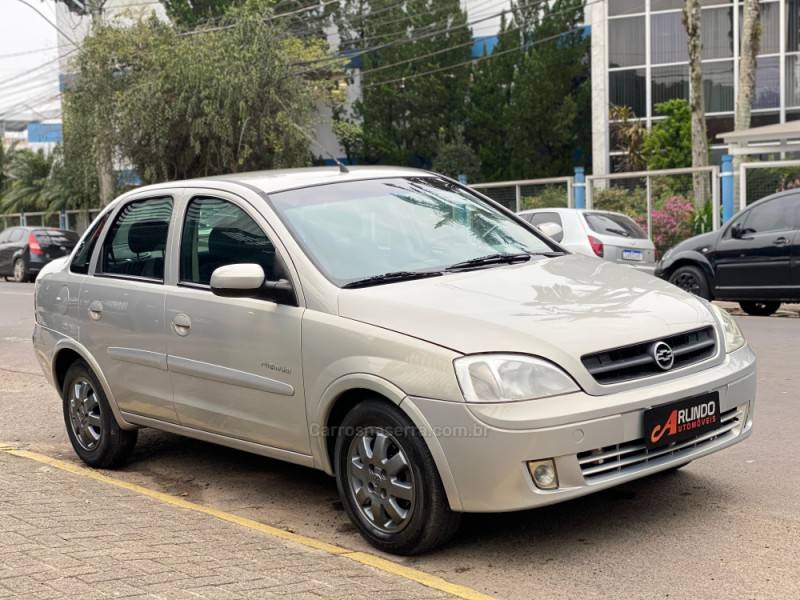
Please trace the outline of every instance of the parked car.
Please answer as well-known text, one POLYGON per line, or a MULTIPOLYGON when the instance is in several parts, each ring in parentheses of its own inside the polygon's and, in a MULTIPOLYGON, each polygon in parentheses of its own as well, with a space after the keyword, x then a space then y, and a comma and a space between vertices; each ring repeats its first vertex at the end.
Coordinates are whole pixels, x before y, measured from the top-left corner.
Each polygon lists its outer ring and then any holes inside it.
POLYGON ((746 313, 763 317, 773 314, 783 302, 796 302, 800 301, 800 214, 800 190, 791 190, 768 196, 749 206, 719 230, 690 238, 668 250, 658 265, 656 274, 683 289, 704 298, 737 301, 746 313))
POLYGON ((0 231, 0 274, 7 280, 12 279, 18 282, 23 282, 33 280, 42 268, 52 260, 69 254, 75 246, 79 238, 78 234, 72 231, 54 228, 17 226, 0 231))
POLYGON ((596 256, 612 262, 625 265, 650 274, 655 271, 655 247, 647 235, 636 222, 626 215, 614 212, 594 210, 559 208, 547 208, 521 211, 519 215, 533 225, 541 229, 561 246, 572 252, 589 256, 596 256))
MULTIPOLYGON (((455 533, 461 513, 527 509, 564 501, 687 463, 742 441, 751 433, 756 358, 730 315, 664 281, 606 261, 569 253, 512 212, 450 179, 414 169, 355 167, 346 172, 326 168, 250 173, 154 185, 126 193, 103 210, 70 256, 47 265, 36 281, 34 348, 46 376, 61 393, 67 434, 78 456, 90 466, 108 468, 122 464, 134 448, 138 427, 151 427, 319 469, 335 477, 344 509, 366 539, 383 551, 410 554, 436 547, 455 533)), ((678 493, 670 479, 664 479, 665 493, 678 493)))

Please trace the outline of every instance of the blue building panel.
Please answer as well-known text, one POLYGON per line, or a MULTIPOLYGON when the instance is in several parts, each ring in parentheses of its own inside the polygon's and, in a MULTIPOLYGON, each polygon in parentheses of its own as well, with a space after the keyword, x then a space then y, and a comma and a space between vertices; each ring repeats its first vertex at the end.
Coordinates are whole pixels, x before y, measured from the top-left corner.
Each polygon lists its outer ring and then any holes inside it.
POLYGON ((498 35, 489 35, 485 36, 476 36, 473 42, 471 55, 474 60, 482 57, 491 55, 499 40, 498 35))
POLYGON ((27 137, 28 143, 58 143, 63 140, 62 123, 29 123, 27 129, 27 137))

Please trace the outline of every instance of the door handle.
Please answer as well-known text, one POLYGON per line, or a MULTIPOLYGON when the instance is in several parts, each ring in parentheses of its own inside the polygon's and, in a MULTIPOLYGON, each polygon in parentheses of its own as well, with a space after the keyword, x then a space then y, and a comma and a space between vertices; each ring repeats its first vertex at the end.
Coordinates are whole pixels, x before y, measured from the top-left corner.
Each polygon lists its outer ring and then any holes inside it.
POLYGON ((89 316, 92 320, 96 321, 100 320, 102 316, 103 309, 102 302, 95 300, 90 303, 88 307, 88 312, 89 316))
POLYGON ((782 246, 788 244, 788 240, 785 236, 781 236, 772 241, 773 245, 782 246))
POLYGON ((186 336, 190 333, 191 327, 191 320, 189 316, 183 313, 177 313, 173 318, 172 323, 175 333, 181 336, 186 336))

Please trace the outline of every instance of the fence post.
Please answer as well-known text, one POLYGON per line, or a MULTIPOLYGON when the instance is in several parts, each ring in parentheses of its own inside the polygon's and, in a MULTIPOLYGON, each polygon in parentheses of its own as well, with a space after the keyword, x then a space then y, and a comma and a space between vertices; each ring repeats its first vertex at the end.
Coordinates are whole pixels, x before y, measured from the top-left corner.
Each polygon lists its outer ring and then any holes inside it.
POLYGON ((520 212, 521 208, 521 187, 518 183, 515 186, 515 205, 514 212, 516 213, 520 212))
POLYGON ((733 216, 734 212, 734 190, 733 157, 728 154, 724 154, 721 160, 721 188, 723 212, 722 217, 723 224, 730 220, 733 216))
POLYGON ((24 211, 23 210, 20 214, 20 226, 24 226, 23 227, 27 225, 27 220, 26 215, 24 211))
POLYGON ((574 167, 574 202, 575 208, 580 209, 586 208, 586 188, 585 171, 583 167, 574 167))

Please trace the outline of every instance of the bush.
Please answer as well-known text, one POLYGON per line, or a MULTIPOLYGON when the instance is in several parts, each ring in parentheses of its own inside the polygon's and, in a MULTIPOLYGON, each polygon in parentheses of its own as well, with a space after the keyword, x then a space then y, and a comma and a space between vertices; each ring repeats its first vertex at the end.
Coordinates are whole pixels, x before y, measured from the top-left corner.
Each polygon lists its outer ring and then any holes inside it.
POLYGON ((619 187, 610 187, 603 190, 595 190, 593 193, 593 209, 617 212, 625 214, 635 219, 645 214, 647 202, 646 197, 646 190, 642 188, 627 189, 619 187))
MULTIPOLYGON (((694 235, 695 211, 693 203, 682 196, 675 196, 665 200, 663 209, 654 210, 652 214, 652 230, 650 236, 656 248, 657 256, 661 255, 676 244, 694 235)), ((645 229, 647 225, 646 216, 640 216, 635 219, 639 225, 645 229)))
POLYGON ((565 185, 558 185, 554 186, 545 186, 537 195, 526 195, 521 198, 521 210, 531 209, 561 207, 567 208, 568 204, 567 190, 565 185))

